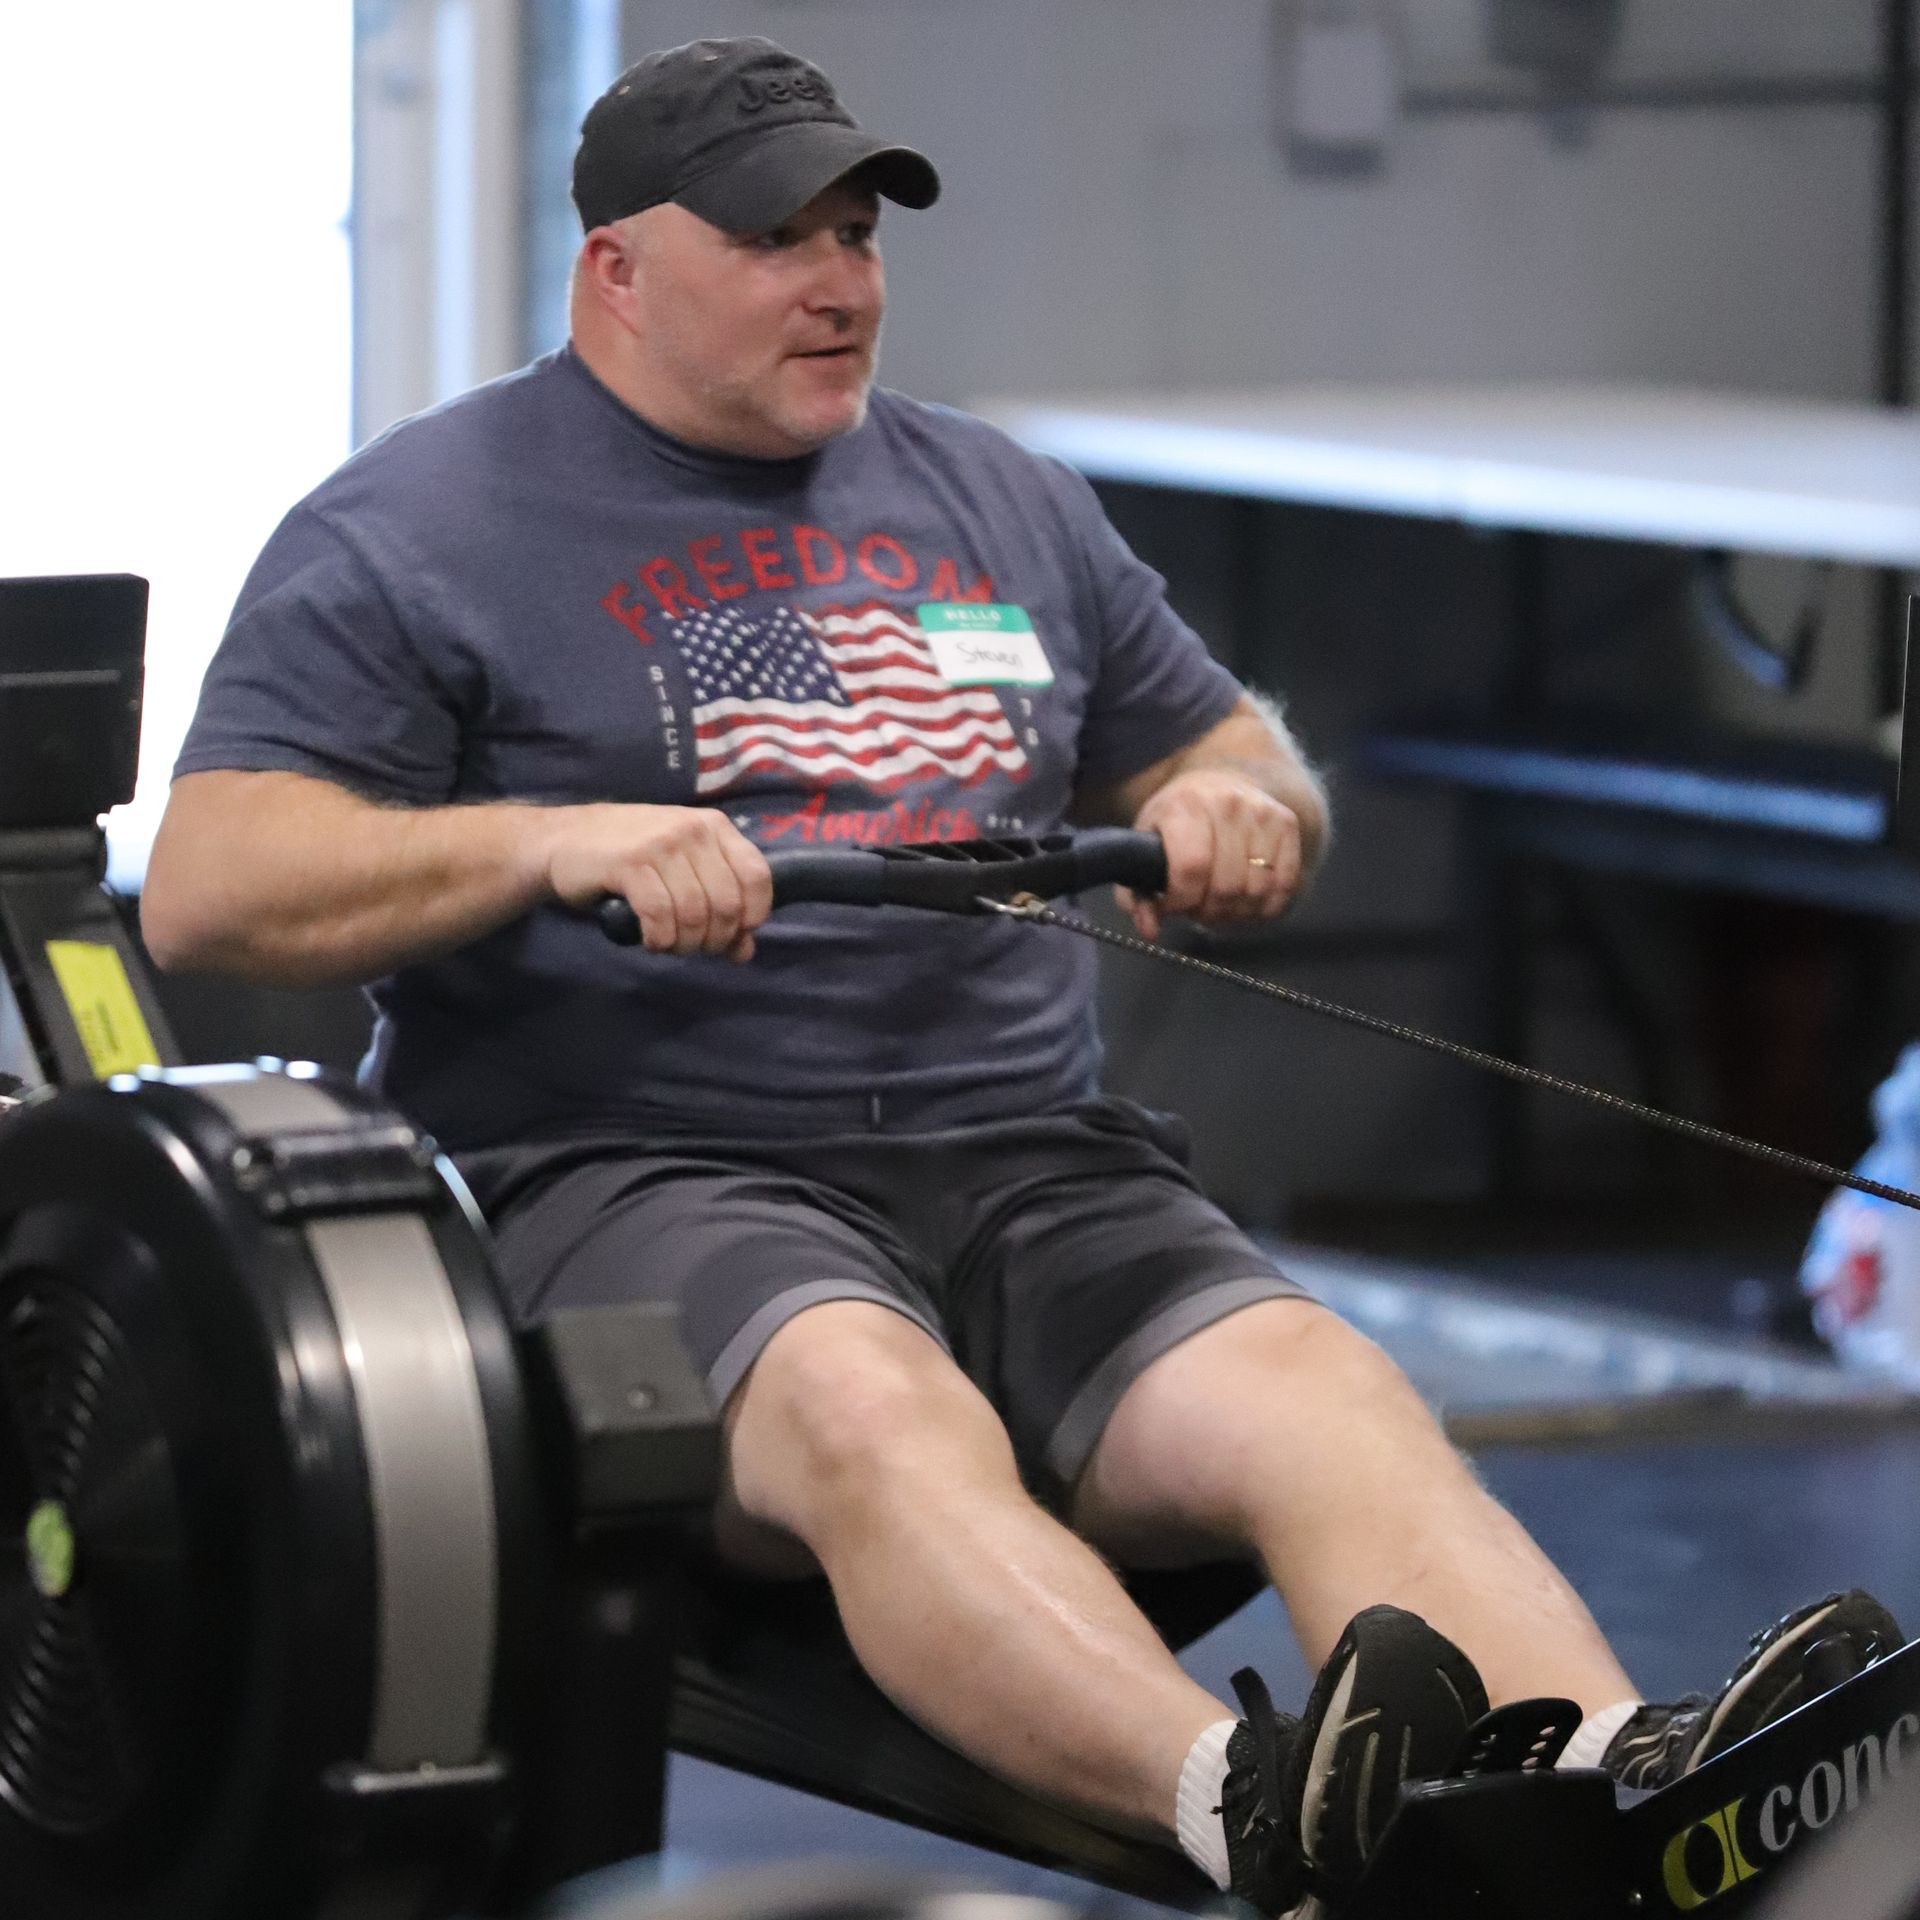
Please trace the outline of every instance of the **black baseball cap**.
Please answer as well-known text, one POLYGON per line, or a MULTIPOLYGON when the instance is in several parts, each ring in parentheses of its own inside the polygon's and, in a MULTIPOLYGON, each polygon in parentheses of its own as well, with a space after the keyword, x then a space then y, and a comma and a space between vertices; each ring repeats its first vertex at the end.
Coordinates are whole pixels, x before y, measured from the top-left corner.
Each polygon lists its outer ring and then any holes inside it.
POLYGON ((573 199, 587 230, 670 200, 726 231, 754 234, 781 225, 822 190, 858 167, 877 192, 909 208, 926 208, 939 196, 940 180, 930 161, 914 149, 877 139, 861 130, 820 69, 761 37, 702 40, 647 55, 626 70, 585 115, 573 173, 573 199))

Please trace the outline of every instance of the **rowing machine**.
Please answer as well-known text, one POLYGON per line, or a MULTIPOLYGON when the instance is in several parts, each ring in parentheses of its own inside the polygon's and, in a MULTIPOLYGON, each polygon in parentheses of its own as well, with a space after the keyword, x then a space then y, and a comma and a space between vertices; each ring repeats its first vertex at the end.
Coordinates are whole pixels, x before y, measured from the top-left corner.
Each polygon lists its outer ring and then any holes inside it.
POLYGON ((704 1392, 666 1318, 645 1307, 567 1316, 516 1336, 458 1181, 411 1128, 353 1090, 291 1069, 201 1069, 39 1096, 0 1120, 0 1885, 32 1920, 259 1920, 260 1915, 402 1920, 531 1895, 577 1872, 656 1847, 681 1543, 716 1488, 717 1440, 704 1392))
MULTIPOLYGON (((671 1666, 684 1536, 713 1484, 713 1427, 668 1326, 638 1310, 513 1332, 459 1184, 407 1124, 344 1087, 278 1067, 127 1078, 116 1069, 171 1053, 149 984, 99 887, 98 791, 62 783, 84 696, 109 701, 114 790, 130 781, 135 583, 119 582, 94 605, 60 593, 43 640, 27 622, 34 706, 0 714, 52 771, 1 788, 0 926, 0 1878, 33 1920, 250 1920, 262 1912, 340 1920, 414 1920, 467 1903, 514 1908, 565 1876, 657 1844, 664 1742, 1176 1902, 1207 1895, 1177 1855, 1110 1837, 996 1784, 906 1726, 858 1675, 830 1620, 705 1592, 690 1614, 700 1642, 671 1666), (6 1116, 17 1091, 75 1085, 6 1116), (76 633, 102 656, 75 667, 76 633)), ((1501 1764, 1496 1741, 1454 1782, 1411 1794, 1365 1892, 1381 1914, 1450 1872, 1494 1913, 1517 1884, 1530 1910, 1585 1844, 1598 1851, 1590 1885, 1650 1899, 1653 1834, 1587 1779, 1501 1764), (1467 1835, 1505 1829, 1514 1842, 1481 1867, 1467 1835), (1543 1874, 1518 1867, 1531 1833, 1543 1874)), ((1108 879, 1155 892, 1164 876, 1155 841, 1112 836, 775 857, 776 896, 980 910, 1108 879)), ((1696 1812, 1659 1795, 1704 1886, 1715 1833, 1742 1849, 1720 1901, 1739 1897, 1787 1816, 1770 1784, 1751 1839, 1730 1799, 1696 1812)), ((1252 1590, 1239 1573, 1141 1590, 1171 1640, 1187 1639, 1252 1590)), ((1871 1766, 1848 1720, 1837 1813, 1814 1755, 1789 1845, 1853 1809, 1845 1766, 1871 1766)), ((1905 1756, 1905 1698, 1878 1746, 1883 1773, 1905 1756)), ((1863 1709, 1862 1680, 1832 1698, 1863 1709)))
POLYGON ((1551 1912, 1559 1920, 1657 1920, 1710 1907, 1715 1917, 1748 1913, 1772 1893, 1782 1869, 1879 1799, 1920 1755, 1920 1641, 1895 1651, 1658 1792, 1634 1793, 1596 1770, 1552 1768, 1580 1716, 1567 1702, 1523 1702, 1495 1711, 1474 1730, 1451 1776, 1409 1786, 1346 1913, 1353 1920, 1407 1920, 1410 1915, 1439 1914, 1518 1920, 1551 1912))
MULTIPOLYGON (((513 1332, 458 1180, 406 1124, 356 1092, 295 1068, 196 1069, 37 1096, 0 1121, 0 1875, 33 1913, 94 1920, 249 1920, 263 1910, 335 1920, 412 1920, 469 1905, 511 1911, 570 1874, 655 1847, 685 1529, 712 1495, 716 1442, 700 1384, 659 1318, 630 1308, 513 1332)), ((1568 1716, 1494 1715, 1457 1778, 1411 1789, 1358 1896, 1368 1920, 1431 1910, 1434 1889, 1453 1887, 1465 1913, 1531 1915, 1547 1892, 1598 1916, 1743 1903, 1772 1864, 1853 1811, 1903 1760, 1920 1723, 1920 1651, 1908 1649, 1651 1799, 1624 1806, 1604 1776, 1546 1770, 1568 1716)), ((1124 1847, 1034 1813, 1026 1824, 971 1836, 1187 1902, 1204 1895, 1182 1863, 1164 1852, 1157 1883, 1124 1847)), ((1027 891, 1043 856, 1061 885, 1084 874, 1063 848, 1002 849, 995 861, 937 860, 973 903, 1027 891)), ((775 871, 782 903, 847 878, 813 861, 775 871)), ((1149 883, 1138 840, 1103 842, 1102 877, 1149 883)))

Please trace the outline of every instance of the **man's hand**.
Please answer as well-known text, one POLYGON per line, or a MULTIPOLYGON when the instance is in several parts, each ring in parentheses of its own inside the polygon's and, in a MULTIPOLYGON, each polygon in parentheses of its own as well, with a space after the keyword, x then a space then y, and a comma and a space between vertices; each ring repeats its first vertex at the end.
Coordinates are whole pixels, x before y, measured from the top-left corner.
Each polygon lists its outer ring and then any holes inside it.
POLYGON ((1222 767, 1203 767, 1171 777, 1151 794, 1132 821, 1135 829, 1159 831, 1166 847, 1169 875, 1167 890, 1156 902, 1119 889, 1117 894, 1143 939, 1156 939, 1166 913, 1183 913, 1205 924, 1224 924, 1269 918, 1283 912, 1300 883, 1303 860, 1302 826, 1296 811, 1244 774, 1222 767))
POLYGON ((753 930, 765 920, 772 907, 772 878, 763 853, 722 813, 712 808, 629 804, 601 804, 553 809, 545 873, 555 896, 572 905, 590 906, 607 893, 625 897, 637 915, 647 950, 685 954, 708 951, 743 963, 754 954, 753 930))

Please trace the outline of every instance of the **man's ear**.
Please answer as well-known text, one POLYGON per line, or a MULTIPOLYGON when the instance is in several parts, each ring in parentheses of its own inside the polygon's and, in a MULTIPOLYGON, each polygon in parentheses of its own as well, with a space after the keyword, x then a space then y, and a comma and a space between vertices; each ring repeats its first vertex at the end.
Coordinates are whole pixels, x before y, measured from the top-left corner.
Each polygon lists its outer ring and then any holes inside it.
POLYGON ((605 227, 594 227, 580 246, 580 271, 607 312, 630 327, 637 323, 636 295, 647 257, 647 237, 639 228, 648 215, 632 212, 624 221, 609 221, 605 227))
POLYGON ((580 260, 580 271, 607 309, 623 315, 630 309, 639 272, 641 251, 637 238, 624 222, 594 228, 584 238, 580 260))

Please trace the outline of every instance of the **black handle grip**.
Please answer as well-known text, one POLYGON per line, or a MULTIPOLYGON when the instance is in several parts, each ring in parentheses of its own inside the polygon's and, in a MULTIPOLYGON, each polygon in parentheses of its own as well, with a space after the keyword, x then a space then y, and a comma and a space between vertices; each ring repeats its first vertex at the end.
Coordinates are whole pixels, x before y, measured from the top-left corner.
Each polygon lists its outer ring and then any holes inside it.
MULTIPOLYGON (((788 851, 769 854, 775 909, 796 904, 901 905, 959 914, 981 912, 980 899, 1008 900, 1023 892, 1047 899, 1102 884, 1122 885, 1144 894, 1160 894, 1167 884, 1165 848, 1158 834, 1100 828, 1028 839, 991 839, 862 849, 788 851)), ((642 936, 638 920, 627 901, 614 895, 601 902, 596 913, 604 932, 619 945, 636 945, 642 936)))

